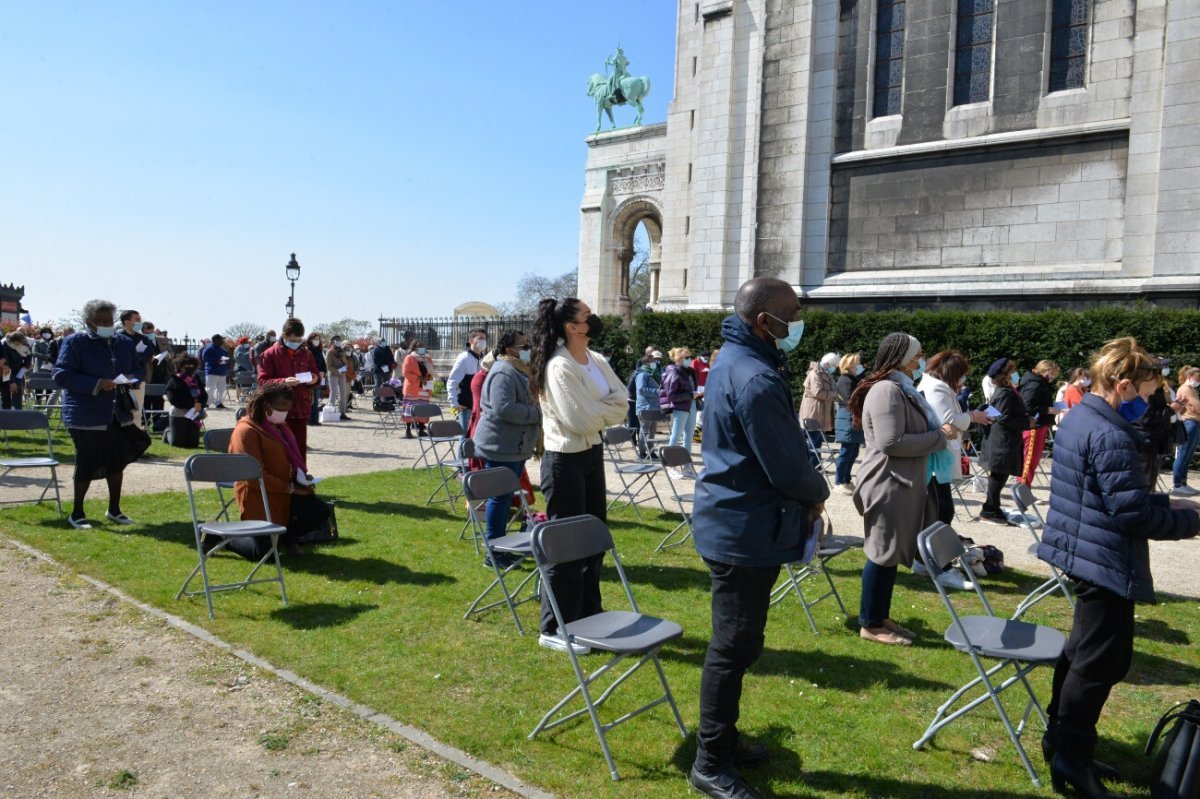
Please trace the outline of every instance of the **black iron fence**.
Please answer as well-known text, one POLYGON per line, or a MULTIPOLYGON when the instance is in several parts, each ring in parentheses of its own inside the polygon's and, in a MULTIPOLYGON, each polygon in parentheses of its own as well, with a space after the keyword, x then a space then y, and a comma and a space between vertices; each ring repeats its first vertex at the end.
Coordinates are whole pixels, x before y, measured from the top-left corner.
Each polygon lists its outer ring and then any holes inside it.
POLYGON ((465 347, 468 332, 479 327, 489 333, 489 345, 493 344, 503 332, 515 330, 531 334, 533 321, 532 317, 496 317, 379 318, 379 334, 390 344, 402 344, 418 339, 431 351, 454 351, 465 347))

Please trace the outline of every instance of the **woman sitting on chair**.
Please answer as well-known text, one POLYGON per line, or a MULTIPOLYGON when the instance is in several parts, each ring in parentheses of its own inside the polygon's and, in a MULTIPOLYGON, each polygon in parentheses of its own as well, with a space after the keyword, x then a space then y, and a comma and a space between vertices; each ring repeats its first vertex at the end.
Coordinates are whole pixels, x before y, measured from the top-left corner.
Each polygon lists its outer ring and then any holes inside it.
MULTIPOLYGON (((292 554, 303 553, 296 542, 300 536, 319 527, 326 522, 330 514, 328 506, 314 494, 313 481, 296 439, 286 421, 294 400, 293 390, 283 383, 269 383, 261 386, 249 401, 246 415, 239 420, 232 435, 229 452, 251 455, 260 465, 264 479, 271 522, 287 526, 289 532, 280 539, 284 550, 292 554)), ((235 494, 242 520, 263 520, 267 518, 258 487, 249 481, 240 481, 235 484, 235 494)), ((253 553, 238 553, 247 556, 253 553)))

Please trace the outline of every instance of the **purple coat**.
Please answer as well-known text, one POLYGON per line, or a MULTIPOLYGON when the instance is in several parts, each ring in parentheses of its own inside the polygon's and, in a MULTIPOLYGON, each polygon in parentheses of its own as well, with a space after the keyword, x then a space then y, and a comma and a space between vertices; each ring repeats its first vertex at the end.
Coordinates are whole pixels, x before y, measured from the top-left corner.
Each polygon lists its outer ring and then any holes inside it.
POLYGON ((695 371, 689 367, 672 364, 667 367, 661 384, 659 388, 659 408, 665 412, 677 411, 689 412, 693 404, 696 387, 695 371))

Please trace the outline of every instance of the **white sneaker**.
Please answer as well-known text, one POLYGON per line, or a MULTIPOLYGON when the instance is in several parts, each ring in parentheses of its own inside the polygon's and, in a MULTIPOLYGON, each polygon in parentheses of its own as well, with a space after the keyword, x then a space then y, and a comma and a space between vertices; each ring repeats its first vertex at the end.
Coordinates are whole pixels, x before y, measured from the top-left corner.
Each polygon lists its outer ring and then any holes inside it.
POLYGON ((928 576, 929 572, 920 560, 915 560, 912 564, 912 573, 923 576, 928 576))
MULTIPOLYGON (((554 635, 540 634, 538 641, 539 645, 552 650, 563 652, 567 652, 567 644, 561 635, 554 635)), ((576 655, 585 655, 591 652, 590 647, 572 642, 571 647, 576 655)))
POLYGON ((836 484, 833 489, 837 493, 849 496, 853 494, 853 485, 848 483, 846 484, 836 484))
POLYGON ((687 475, 682 468, 670 468, 669 472, 672 479, 679 480, 687 479, 687 475))
POLYGON ((973 590, 975 586, 972 582, 966 580, 960 572, 956 570, 946 571, 939 575, 937 579, 940 584, 944 587, 962 590, 973 590))
POLYGON ((1199 491, 1187 485, 1173 487, 1169 494, 1176 496, 1194 496, 1200 493, 1199 491))

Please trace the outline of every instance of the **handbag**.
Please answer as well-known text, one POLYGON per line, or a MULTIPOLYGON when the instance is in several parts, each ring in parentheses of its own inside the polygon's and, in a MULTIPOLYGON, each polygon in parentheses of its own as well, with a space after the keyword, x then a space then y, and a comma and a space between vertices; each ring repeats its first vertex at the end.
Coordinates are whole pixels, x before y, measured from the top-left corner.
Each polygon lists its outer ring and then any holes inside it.
POLYGON ((131 393, 127 385, 116 386, 116 394, 115 398, 118 409, 133 416, 138 407, 136 400, 131 393))
POLYGON ((336 543, 339 537, 335 503, 331 501, 324 501, 329 513, 325 521, 319 526, 297 537, 297 543, 301 545, 328 543, 336 543))
POLYGON ((1155 756, 1152 772, 1152 799, 1200 799, 1200 702, 1193 699, 1185 703, 1176 704, 1161 717, 1149 738, 1145 750, 1145 755, 1150 756, 1161 736, 1161 746, 1155 756), (1171 721, 1175 722, 1166 733, 1161 734, 1171 721))

